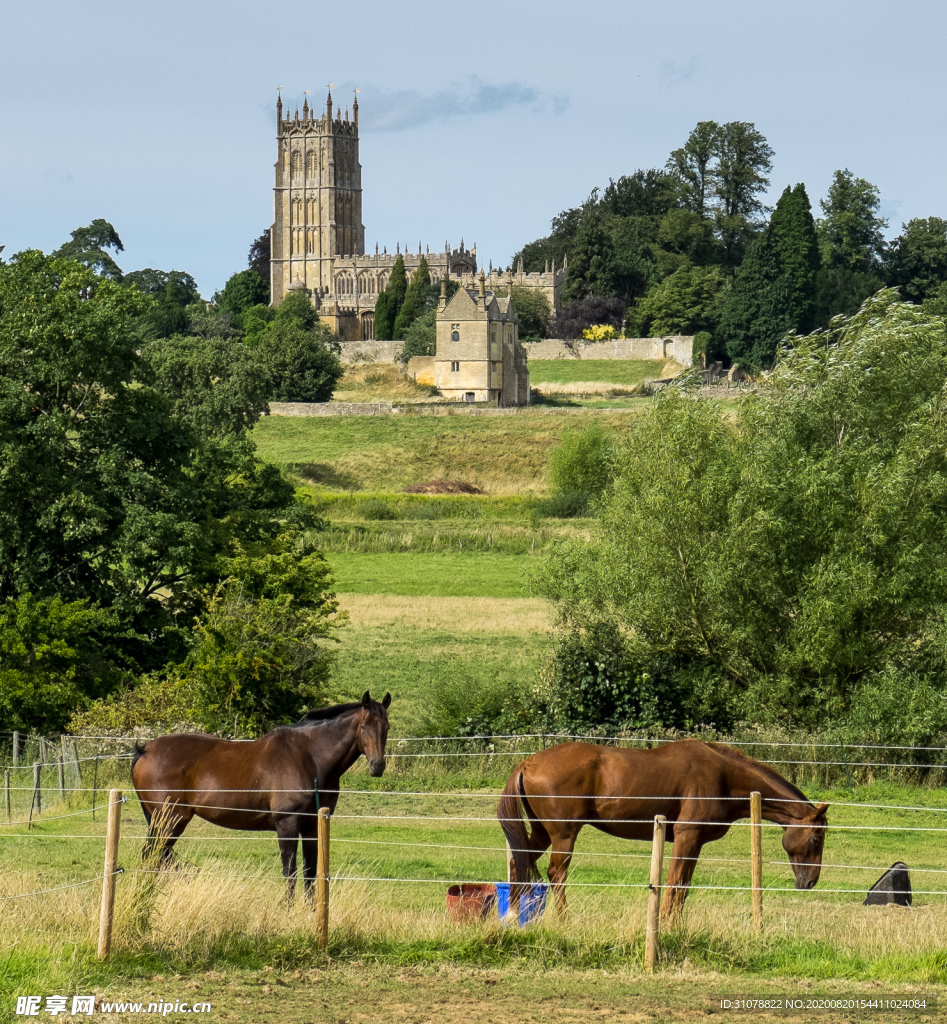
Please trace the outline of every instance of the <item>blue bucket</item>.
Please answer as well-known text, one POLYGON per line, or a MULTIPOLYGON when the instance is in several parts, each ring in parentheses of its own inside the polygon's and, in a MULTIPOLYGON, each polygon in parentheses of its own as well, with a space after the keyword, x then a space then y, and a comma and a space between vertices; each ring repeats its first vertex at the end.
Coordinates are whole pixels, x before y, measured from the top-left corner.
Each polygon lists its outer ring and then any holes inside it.
MULTIPOLYGON (((545 909, 549 886, 544 883, 534 883, 525 887, 519 906, 519 925, 524 925, 540 917, 545 909)), ((501 921, 508 923, 510 912, 510 895, 511 883, 496 883, 497 905, 498 914, 501 921)))

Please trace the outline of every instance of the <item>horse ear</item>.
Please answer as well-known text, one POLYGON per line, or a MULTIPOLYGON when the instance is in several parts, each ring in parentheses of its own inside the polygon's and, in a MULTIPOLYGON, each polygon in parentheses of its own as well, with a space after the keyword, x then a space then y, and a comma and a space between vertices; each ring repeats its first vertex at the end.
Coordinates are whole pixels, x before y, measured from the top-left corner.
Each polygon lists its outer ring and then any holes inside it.
POLYGON ((371 706, 371 702, 370 691, 366 690, 363 695, 361 703, 363 707, 367 708, 371 706))
POLYGON ((827 803, 820 803, 815 810, 815 816, 820 816, 824 815, 830 805, 827 803))
POLYGON ((391 696, 390 692, 387 692, 384 697, 382 701, 382 705, 386 710, 390 706, 391 702, 391 696))

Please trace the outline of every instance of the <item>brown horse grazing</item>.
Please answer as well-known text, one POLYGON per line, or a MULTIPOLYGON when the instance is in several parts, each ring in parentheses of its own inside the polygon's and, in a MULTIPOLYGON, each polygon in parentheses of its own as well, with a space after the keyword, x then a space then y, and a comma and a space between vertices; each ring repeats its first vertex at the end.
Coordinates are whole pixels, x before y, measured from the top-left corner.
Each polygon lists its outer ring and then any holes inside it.
POLYGON ((298 842, 301 838, 306 896, 310 899, 316 868, 318 810, 323 806, 334 812, 338 799, 340 778, 363 753, 369 762, 369 774, 376 777, 384 774, 390 693, 379 703, 366 691, 361 701, 309 712, 296 725, 279 727, 255 741, 231 741, 204 734, 166 734, 135 749, 132 776, 150 832, 144 856, 157 855, 161 862, 169 862, 173 846, 195 814, 219 826, 242 830, 275 830, 290 898, 294 893, 298 842))
POLYGON ((652 840, 654 816, 663 814, 667 820, 666 839, 674 844, 662 907, 664 916, 680 913, 703 844, 722 838, 736 820, 750 816, 750 793, 761 792, 763 819, 784 826, 783 846, 789 857, 798 889, 811 889, 819 879, 825 834, 827 803, 814 807, 798 789, 772 769, 725 745, 684 739, 649 750, 625 749, 581 743, 561 744, 530 756, 514 769, 500 799, 497 814, 511 850, 511 881, 521 883, 539 879, 536 861, 552 846, 547 873, 561 914, 566 913, 565 883, 577 836, 586 823, 608 834, 625 839, 652 840))

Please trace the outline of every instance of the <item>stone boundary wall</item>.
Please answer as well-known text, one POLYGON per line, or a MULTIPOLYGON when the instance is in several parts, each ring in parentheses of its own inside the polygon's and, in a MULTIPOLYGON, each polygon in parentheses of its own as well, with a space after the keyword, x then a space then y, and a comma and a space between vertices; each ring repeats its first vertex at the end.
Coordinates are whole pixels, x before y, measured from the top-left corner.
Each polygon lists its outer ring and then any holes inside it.
POLYGON ((530 359, 550 360, 557 359, 646 360, 663 360, 672 359, 684 365, 691 365, 693 350, 693 336, 668 336, 661 338, 627 338, 599 341, 549 339, 538 342, 525 342, 524 346, 530 359))
POLYGON ((343 415, 373 415, 438 416, 459 415, 474 416, 515 415, 531 411, 537 411, 551 415, 582 413, 583 409, 526 406, 512 407, 500 407, 484 404, 472 404, 459 402, 414 404, 406 406, 378 403, 363 403, 331 402, 327 403, 270 403, 270 414, 274 416, 286 416, 309 417, 343 415))
MULTIPOLYGON (((547 339, 539 342, 523 342, 528 358, 547 360, 554 359, 653 360, 672 359, 684 365, 692 363, 693 336, 668 336, 661 338, 625 338, 601 341, 547 339)), ((403 341, 342 341, 340 358, 343 364, 366 362, 394 364, 403 347, 403 341)))
POLYGON ((394 364, 403 347, 403 341, 368 340, 370 341, 342 341, 340 359, 343 364, 351 364, 361 362, 368 362, 394 364))
POLYGON ((332 402, 324 403, 283 403, 269 402, 270 415, 277 416, 295 416, 299 417, 341 415, 386 415, 396 411, 391 404, 381 403, 332 402))

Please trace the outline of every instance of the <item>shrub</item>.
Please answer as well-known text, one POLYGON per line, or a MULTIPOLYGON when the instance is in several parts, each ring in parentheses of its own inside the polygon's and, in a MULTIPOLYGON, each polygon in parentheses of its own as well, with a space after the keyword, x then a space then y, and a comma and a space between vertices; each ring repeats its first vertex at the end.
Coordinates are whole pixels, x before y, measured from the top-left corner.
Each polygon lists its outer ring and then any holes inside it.
POLYGON ((702 356, 708 355, 711 351, 712 335, 707 331, 701 331, 694 335, 692 351, 692 360, 695 365, 699 363, 702 356))
POLYGON ((618 329, 614 326, 610 324, 596 324, 586 329, 582 332, 582 336, 585 340, 598 341, 609 340, 621 337, 621 335, 618 329))
POLYGON ((590 498, 600 496, 608 485, 611 475, 610 461, 612 445, 597 420, 582 429, 567 431, 558 447, 550 453, 549 474, 554 494, 576 495, 583 494, 590 498))
POLYGON ((625 315, 625 303, 617 297, 592 296, 582 300, 565 304, 558 315, 549 325, 549 332, 552 337, 563 339, 574 339, 582 337, 582 332, 594 325, 611 325, 620 331, 625 315))
POLYGON ((599 622, 584 630, 576 628, 563 632, 556 639, 552 658, 543 669, 550 714, 557 727, 576 732, 600 729, 610 731, 692 729, 702 724, 725 729, 733 726, 732 705, 725 684, 709 665, 697 660, 643 657, 613 623, 599 622))

